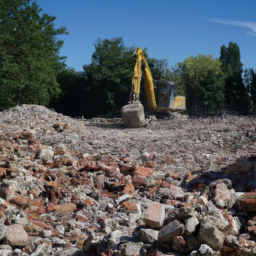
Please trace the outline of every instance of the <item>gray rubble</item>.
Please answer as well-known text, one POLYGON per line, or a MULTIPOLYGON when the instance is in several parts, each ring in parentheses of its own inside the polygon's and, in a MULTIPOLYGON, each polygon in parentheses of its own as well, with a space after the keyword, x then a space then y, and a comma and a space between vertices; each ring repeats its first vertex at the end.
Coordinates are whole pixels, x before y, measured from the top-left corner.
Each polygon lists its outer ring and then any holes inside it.
POLYGON ((155 255, 220 255, 225 256, 254 255, 256 251, 256 124, 255 116, 241 117, 237 116, 190 118, 177 113, 173 119, 157 119, 150 116, 146 127, 136 128, 125 128, 119 118, 111 119, 97 118, 90 120, 77 120, 52 111, 42 106, 30 105, 23 105, 0 112, 0 255, 50 255, 69 256, 96 255, 103 256, 144 255, 148 256, 155 255))

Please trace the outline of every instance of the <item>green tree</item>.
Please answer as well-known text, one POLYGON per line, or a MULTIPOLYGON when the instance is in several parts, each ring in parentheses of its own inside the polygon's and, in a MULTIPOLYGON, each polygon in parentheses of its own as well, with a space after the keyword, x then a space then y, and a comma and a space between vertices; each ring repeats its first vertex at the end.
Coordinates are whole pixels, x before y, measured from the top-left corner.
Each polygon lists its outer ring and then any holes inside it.
POLYGON ((243 81, 247 92, 251 97, 252 102, 254 111, 256 108, 256 72, 251 68, 244 70, 243 81))
POLYGON ((186 106, 189 113, 216 114, 220 112, 224 105, 224 78, 223 74, 221 70, 221 63, 218 58, 213 59, 211 55, 208 56, 204 55, 199 55, 195 57, 192 56, 188 58, 182 63, 178 63, 179 71, 184 80, 186 96, 186 106))
POLYGON ((52 100, 50 104, 50 107, 57 111, 73 117, 83 116, 86 109, 86 101, 84 96, 86 93, 86 84, 87 80, 84 77, 83 72, 76 72, 73 68, 69 68, 64 71, 59 73, 57 76, 57 81, 61 88, 61 92, 59 97, 52 100))
POLYGON ((85 97, 87 100, 87 106, 90 111, 91 117, 99 115, 106 115, 111 114, 119 110, 128 102, 135 61, 133 57, 134 47, 126 48, 121 37, 110 39, 98 39, 94 45, 95 46, 95 50, 92 56, 92 63, 89 65, 84 65, 84 75, 87 80, 85 97))
POLYGON ((183 96, 185 96, 185 81, 178 66, 174 66, 176 67, 171 67, 170 71, 169 80, 174 81, 177 86, 177 94, 183 96))
POLYGON ((225 83, 225 88, 226 108, 230 110, 235 110, 241 112, 247 112, 251 109, 252 105, 251 100, 247 91, 243 83, 242 74, 243 70, 242 67, 243 65, 240 60, 241 56, 239 47, 236 43, 230 42, 228 47, 224 46, 226 45, 221 46, 221 53, 220 60, 222 63, 222 70, 226 76, 225 83))
POLYGON ((46 14, 40 15, 41 9, 34 1, 26 0, 2 0, 0 3, 0 109, 12 107, 18 104, 28 103, 29 104, 48 104, 51 99, 58 96, 61 91, 56 79, 57 74, 63 69, 65 65, 63 61, 64 58, 59 56, 59 51, 64 42, 56 38, 59 35, 67 34, 66 28, 62 27, 57 29, 54 28, 54 23, 55 17, 46 14))

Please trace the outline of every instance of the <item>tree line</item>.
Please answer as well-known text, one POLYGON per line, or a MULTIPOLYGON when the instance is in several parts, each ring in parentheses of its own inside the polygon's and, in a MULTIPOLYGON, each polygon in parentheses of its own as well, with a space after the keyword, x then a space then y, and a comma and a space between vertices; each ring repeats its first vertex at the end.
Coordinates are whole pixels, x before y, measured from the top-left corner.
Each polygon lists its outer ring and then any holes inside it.
MULTIPOLYGON (((68 34, 66 27, 55 28, 54 23, 56 17, 45 14, 41 14, 42 10, 33 0, 0 0, 0 111, 21 104, 36 104, 45 105, 67 115, 74 116, 83 116, 87 118, 98 116, 114 115, 120 111, 121 107, 127 103, 129 95, 135 62, 133 55, 136 46, 126 47, 121 37, 106 39, 98 38, 94 45, 95 49, 92 54, 91 63, 84 65, 82 71, 78 72, 72 68, 68 68, 65 62, 65 57, 60 57, 60 50, 64 43, 58 36, 68 34)), ((170 67, 166 59, 158 59, 148 56, 147 48, 143 48, 154 79, 174 81, 178 87, 178 94, 186 97, 187 111, 191 114, 218 114, 223 110, 235 111, 242 114, 248 113, 256 110, 256 72, 252 69, 243 70, 243 65, 240 59, 240 49, 236 43, 230 42, 228 46, 220 46, 220 58, 214 58, 210 55, 191 56, 179 63, 174 67, 170 67)), ((141 102, 146 104, 144 89, 143 83, 141 89, 141 102)))

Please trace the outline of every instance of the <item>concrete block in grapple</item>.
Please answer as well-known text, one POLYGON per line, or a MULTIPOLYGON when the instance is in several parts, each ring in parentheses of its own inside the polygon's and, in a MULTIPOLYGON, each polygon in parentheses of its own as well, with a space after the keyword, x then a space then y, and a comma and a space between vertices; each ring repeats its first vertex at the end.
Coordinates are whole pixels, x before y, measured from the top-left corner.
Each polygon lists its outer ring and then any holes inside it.
POLYGON ((146 121, 144 113, 144 108, 142 104, 138 102, 137 102, 127 105, 126 105, 121 109, 122 121, 124 125, 124 126, 131 127, 141 127, 145 125, 146 123, 146 121))

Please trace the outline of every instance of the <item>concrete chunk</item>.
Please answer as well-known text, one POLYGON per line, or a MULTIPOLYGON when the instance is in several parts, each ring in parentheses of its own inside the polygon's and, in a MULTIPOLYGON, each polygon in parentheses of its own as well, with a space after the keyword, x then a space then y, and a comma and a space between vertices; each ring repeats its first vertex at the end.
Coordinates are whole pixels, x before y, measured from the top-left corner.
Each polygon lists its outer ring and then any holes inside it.
POLYGON ((222 248, 225 237, 224 235, 219 229, 207 222, 205 223, 201 223, 201 225, 199 233, 197 237, 197 238, 199 241, 199 242, 208 244, 211 247, 215 250, 218 251, 222 248))
POLYGON ((141 127, 145 125, 146 123, 144 112, 144 108, 142 104, 140 103, 135 103, 127 105, 126 105, 121 109, 122 121, 124 125, 124 126, 131 127, 141 127))
POLYGON ((165 213, 164 206, 161 204, 157 202, 154 202, 150 203, 148 208, 144 213, 144 222, 152 228, 159 228, 163 226, 163 224, 165 217, 165 213))
POLYGON ((184 231, 184 225, 180 222, 177 220, 175 220, 173 221, 161 228, 158 235, 158 241, 161 243, 167 243, 171 241, 175 236, 181 235, 184 231))

